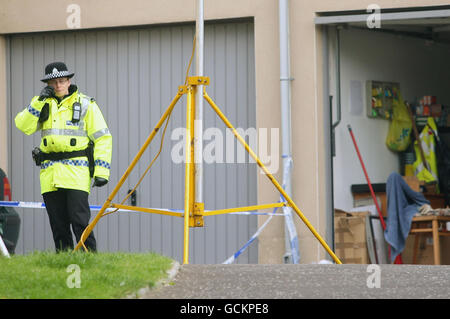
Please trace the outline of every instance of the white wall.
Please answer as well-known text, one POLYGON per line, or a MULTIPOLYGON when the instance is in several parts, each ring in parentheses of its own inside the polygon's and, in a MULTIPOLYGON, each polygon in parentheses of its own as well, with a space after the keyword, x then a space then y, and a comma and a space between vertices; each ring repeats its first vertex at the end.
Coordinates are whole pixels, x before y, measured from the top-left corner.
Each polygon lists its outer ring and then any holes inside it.
POLYGON ((334 160, 334 199, 335 208, 347 210, 353 207, 353 200, 350 188, 352 184, 366 184, 366 180, 347 127, 349 123, 352 128, 362 157, 370 179, 372 183, 385 183, 389 175, 394 171, 399 172, 400 167, 398 154, 391 151, 384 145, 389 125, 389 120, 367 118, 366 114, 365 95, 365 86, 366 80, 373 80, 399 82, 401 91, 405 100, 412 102, 418 97, 425 95, 436 95, 438 103, 450 105, 450 62, 448 58, 450 51, 450 46, 427 43, 423 40, 371 31, 355 30, 341 30, 341 96, 342 118, 340 125, 336 129, 336 156, 334 160), (350 87, 351 81, 360 81, 361 85, 363 103, 361 115, 350 114, 350 87))

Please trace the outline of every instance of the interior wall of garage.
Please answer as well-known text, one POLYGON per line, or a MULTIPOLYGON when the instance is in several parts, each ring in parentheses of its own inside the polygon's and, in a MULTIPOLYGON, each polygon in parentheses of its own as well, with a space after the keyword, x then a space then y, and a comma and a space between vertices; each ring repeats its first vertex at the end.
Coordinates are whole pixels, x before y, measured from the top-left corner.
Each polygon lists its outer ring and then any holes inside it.
MULTIPOLYGON (((369 176, 372 183, 386 183, 388 176, 394 171, 399 173, 400 165, 398 153, 390 151, 386 146, 385 141, 389 126, 389 121, 381 119, 373 119, 366 116, 366 98, 365 85, 367 80, 398 82, 404 99, 411 103, 425 95, 436 95, 439 103, 450 105, 450 91, 447 86, 450 81, 450 62, 448 58, 450 51, 450 46, 431 42, 420 39, 366 30, 344 29, 341 33, 341 88, 342 122, 335 130, 336 142, 336 156, 334 160, 334 206, 339 209, 348 210, 353 207, 353 200, 350 188, 352 184, 366 184, 366 180, 346 125, 351 125, 369 176), (360 93, 364 103, 360 108, 351 104, 351 81, 358 81, 362 89, 360 93), (360 113, 354 111, 358 109, 360 113)), ((333 74, 330 79, 336 78, 332 69, 333 74)))
MULTIPOLYGON (((106 119, 113 137, 113 155, 110 182, 106 187, 93 190, 90 197, 91 205, 101 205, 113 188, 175 95, 179 85, 183 84, 192 50, 194 31, 194 24, 125 29, 56 32, 15 35, 9 38, 11 54, 9 81, 12 118, 8 121, 14 124, 14 116, 26 106, 30 99, 40 91, 43 85, 40 81, 45 65, 52 61, 64 61, 75 73, 73 81, 81 91, 95 98, 106 119)), ((256 128, 253 22, 242 21, 205 25, 205 73, 212 79, 207 91, 237 128, 256 128)), ((100 251, 155 251, 181 261, 183 242, 182 218, 141 213, 117 213, 102 218, 94 231, 100 251)), ((145 207, 183 209, 184 191, 184 163, 174 164, 171 155, 174 145, 180 142, 179 137, 171 135, 175 129, 185 127, 185 110, 186 100, 184 96, 178 103, 170 119, 161 155, 137 191, 137 205, 145 207)), ((205 227, 190 229, 191 240, 190 263, 220 263, 236 252, 256 232, 257 216, 222 215, 213 217, 205 217, 205 227)), ((204 164, 204 187, 205 209, 217 209, 257 204, 256 175, 256 163, 236 163, 236 151, 234 163, 204 164)), ((42 201, 39 184, 39 170, 32 162, 30 151, 41 142, 39 133, 27 137, 13 126, 11 133, 12 160, 10 176, 14 198, 26 201, 42 201)), ((46 210, 33 209, 19 209, 22 222, 17 253, 54 248, 46 210)), ((116 197, 115 202, 120 202, 135 184, 159 149, 161 135, 157 136, 116 197)), ((217 126, 225 135, 225 126, 206 103, 204 113, 204 129, 217 126)), ((238 259, 237 263, 256 263, 258 259, 257 246, 253 245, 238 259)), ((195 62, 191 68, 191 75, 195 69, 195 62)))

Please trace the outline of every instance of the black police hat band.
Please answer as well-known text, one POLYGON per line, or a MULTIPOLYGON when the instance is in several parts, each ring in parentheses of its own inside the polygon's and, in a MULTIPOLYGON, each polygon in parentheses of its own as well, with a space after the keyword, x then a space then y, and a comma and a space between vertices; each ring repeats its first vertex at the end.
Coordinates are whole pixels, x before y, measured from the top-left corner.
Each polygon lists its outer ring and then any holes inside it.
POLYGON ((70 71, 58 71, 60 72, 56 72, 45 75, 44 79, 42 80, 44 81, 56 78, 65 77, 71 77, 75 74, 68 72, 70 71))

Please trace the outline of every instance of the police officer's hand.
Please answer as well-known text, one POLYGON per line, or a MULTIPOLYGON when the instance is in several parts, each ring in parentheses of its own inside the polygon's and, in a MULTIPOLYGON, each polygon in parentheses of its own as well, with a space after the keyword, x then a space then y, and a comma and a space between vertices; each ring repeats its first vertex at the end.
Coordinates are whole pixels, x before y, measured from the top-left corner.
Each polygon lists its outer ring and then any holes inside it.
POLYGON ((41 123, 45 122, 49 117, 49 104, 47 103, 46 102, 44 106, 41 110, 39 118, 39 120, 37 120, 41 123))
POLYGON ((54 91, 53 87, 49 86, 45 86, 41 91, 39 96, 39 100, 42 101, 46 99, 47 98, 54 96, 54 91))
POLYGON ((101 187, 107 184, 108 182, 108 180, 100 177, 95 176, 97 177, 94 177, 94 180, 93 187, 98 186, 96 187, 101 187))

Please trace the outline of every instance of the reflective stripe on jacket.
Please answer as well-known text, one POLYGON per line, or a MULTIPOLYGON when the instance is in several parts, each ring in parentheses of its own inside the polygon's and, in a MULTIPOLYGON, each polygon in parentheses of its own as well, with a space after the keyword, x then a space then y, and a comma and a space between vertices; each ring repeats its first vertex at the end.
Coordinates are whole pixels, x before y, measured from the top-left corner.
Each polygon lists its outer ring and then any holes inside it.
MULTIPOLYGON (((112 153, 112 137, 102 114, 96 102, 87 96, 79 92, 73 84, 71 94, 58 103, 57 98, 48 98, 43 101, 39 101, 39 96, 33 97, 29 106, 16 116, 15 123, 18 129, 29 135, 41 130, 41 139, 40 148, 44 153, 57 152, 69 152, 87 149, 90 140, 94 142, 94 157, 95 169, 94 176, 109 179, 112 153), (80 121, 76 123, 72 122, 73 111, 71 106, 78 101, 81 105, 81 116, 80 121), (43 123, 38 122, 41 110, 49 102, 49 118, 43 123)), ((72 158, 56 161, 47 160, 42 163, 40 173, 41 193, 54 191, 58 188, 76 189, 90 192, 91 179, 89 172, 89 163, 86 156, 72 158)))

